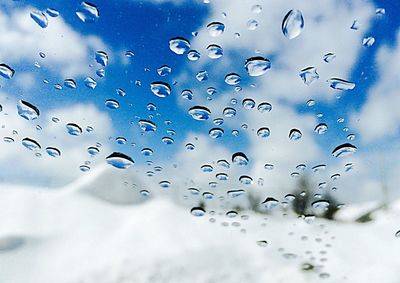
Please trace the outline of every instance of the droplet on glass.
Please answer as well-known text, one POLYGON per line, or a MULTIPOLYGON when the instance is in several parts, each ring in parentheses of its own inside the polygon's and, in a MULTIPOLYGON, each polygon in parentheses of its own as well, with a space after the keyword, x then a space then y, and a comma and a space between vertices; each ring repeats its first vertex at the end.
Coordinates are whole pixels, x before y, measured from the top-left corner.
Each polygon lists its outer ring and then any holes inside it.
POLYGON ((342 157, 354 154, 357 150, 357 147, 349 143, 345 143, 338 146, 332 151, 332 155, 335 157, 342 157))
POLYGON ((355 83, 351 82, 338 78, 332 78, 327 81, 329 84, 331 88, 338 90, 351 90, 355 88, 355 83))
POLYGON ((271 67, 271 63, 267 58, 259 57, 251 57, 246 60, 245 64, 245 68, 249 76, 253 76, 254 77, 264 75, 271 67))
POLYGON ((99 17, 99 11, 97 7, 95 5, 88 2, 81 2, 81 4, 79 4, 76 10, 76 14, 77 16, 82 22, 87 23, 93 23, 98 21, 99 17))
POLYGON ((164 98, 170 95, 171 93, 171 88, 169 84, 164 82, 152 82, 150 86, 150 90, 151 90, 153 94, 159 97, 164 98))
POLYGON ((15 72, 14 69, 13 69, 9 66, 5 64, 0 64, 0 76, 4 77, 2 78, 10 79, 14 76, 15 72))
POLYGON ((122 153, 118 152, 114 152, 107 157, 106 158, 106 162, 111 165, 119 169, 126 169, 130 167, 130 166, 134 164, 134 162, 132 158, 122 153))
POLYGON ((308 86, 310 85, 319 79, 319 75, 316 68, 314 67, 308 67, 303 69, 299 72, 299 75, 302 80, 303 80, 304 84, 305 84, 308 86))
POLYGON ((315 126, 317 127, 314 128, 314 132, 320 135, 322 135, 326 133, 328 129, 327 125, 325 123, 321 123, 315 126))
POLYGON ((82 134, 82 128, 76 124, 74 123, 68 123, 66 126, 68 134, 75 136, 78 136, 82 134))
POLYGON ((186 39, 182 37, 177 37, 170 39, 169 44, 169 46, 170 50, 176 54, 181 55, 188 51, 190 48, 190 42, 186 39))
POLYGON ((30 13, 30 17, 42 28, 46 28, 48 25, 48 20, 46 14, 40 11, 33 11, 30 13))
POLYGON ((302 132, 301 134, 300 130, 296 129, 291 129, 289 133, 289 139, 292 140, 299 140, 302 136, 302 132))
POLYGON ((284 35, 289 39, 291 39, 295 38, 300 35, 304 27, 304 19, 302 14, 301 11, 294 9, 295 10, 290 10, 285 16, 282 22, 282 24, 281 28, 284 35))
POLYGON ((18 115, 27 120, 32 120, 37 119, 40 114, 40 112, 38 108, 32 104, 28 102, 20 99, 17 105, 17 109, 18 115))
POLYGON ((32 151, 36 151, 41 149, 41 147, 39 143, 37 141, 27 137, 23 139, 22 140, 22 145, 28 149, 32 151))
POLYGON ((211 111, 207 108, 203 106, 194 106, 188 110, 188 114, 192 116, 192 118, 196 120, 203 121, 209 119, 210 115, 211 115, 211 111))
POLYGON ((207 29, 209 33, 209 35, 213 37, 217 37, 221 35, 224 31, 225 29, 225 25, 223 23, 219 22, 211 22, 211 23, 207 25, 207 29))

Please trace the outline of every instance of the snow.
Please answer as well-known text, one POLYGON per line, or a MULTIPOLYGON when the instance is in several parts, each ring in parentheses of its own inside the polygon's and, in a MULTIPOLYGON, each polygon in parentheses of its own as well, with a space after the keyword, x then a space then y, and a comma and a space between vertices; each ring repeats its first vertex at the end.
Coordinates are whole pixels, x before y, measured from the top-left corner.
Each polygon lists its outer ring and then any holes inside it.
MULTIPOLYGON (((99 181, 100 176, 108 176, 108 172, 102 171, 58 190, 4 185, 0 186, 0 283, 28 283, 51 282, 63 283, 82 282, 88 283, 147 282, 274 282, 353 282, 374 282, 399 283, 400 260, 396 251, 400 251, 400 239, 393 236, 400 227, 400 202, 395 202, 385 211, 377 211, 374 221, 363 224, 346 221, 329 221, 317 219, 310 224, 292 215, 283 216, 281 212, 273 215, 262 215, 243 211, 235 218, 228 218, 223 215, 193 217, 187 207, 177 205, 166 197, 160 195, 142 203, 135 199, 129 204, 98 197, 95 187, 102 191, 99 181), (311 271, 302 271, 303 263, 312 263, 316 268, 311 271), (269 241, 267 247, 261 247, 255 243, 261 240, 269 241), (248 220, 240 219, 243 214, 250 215, 248 220), (209 221, 210 217, 216 218, 215 224, 209 221), (324 274, 330 275, 323 280, 324 274)), ((113 187, 114 192, 119 192, 118 200, 122 199, 121 191, 113 187)), ((349 207, 350 214, 355 215, 356 208, 349 207)), ((341 213, 345 220, 346 208, 341 213)))

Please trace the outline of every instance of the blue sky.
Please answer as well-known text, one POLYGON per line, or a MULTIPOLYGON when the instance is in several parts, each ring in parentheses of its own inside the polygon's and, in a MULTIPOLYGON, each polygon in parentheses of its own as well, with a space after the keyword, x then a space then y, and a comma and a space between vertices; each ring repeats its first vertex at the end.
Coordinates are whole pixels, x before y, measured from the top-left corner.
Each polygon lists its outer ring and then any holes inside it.
MULTIPOLYGON (((346 137, 349 133, 355 133, 357 137, 353 143, 358 147, 360 156, 386 148, 397 148, 398 134, 385 139, 383 145, 363 139, 363 129, 357 128, 357 117, 383 75, 379 68, 378 54, 384 47, 396 49, 396 37, 400 22, 397 15, 400 5, 389 1, 366 2, 358 1, 342 1, 337 5, 330 2, 324 7, 314 2, 315 8, 295 0, 287 3, 263 3, 263 11, 259 14, 249 14, 260 22, 256 31, 246 30, 245 26, 251 6, 258 3, 251 1, 224 6, 218 2, 206 4, 200 2, 168 1, 155 2, 125 1, 95 1, 101 15, 96 23, 82 23, 74 13, 80 1, 55 1, 50 4, 46 1, 30 1, 2 2, 3 18, 20 10, 23 20, 19 23, 21 27, 28 24, 37 37, 31 48, 33 56, 0 59, 17 70, 12 80, 1 80, 2 90, 9 95, 5 102, 25 99, 38 107, 44 115, 60 108, 71 109, 79 104, 94 105, 110 124, 111 130, 103 132, 90 141, 92 144, 101 139, 109 152, 120 151, 133 157, 140 168, 148 158, 139 154, 142 147, 151 147, 156 153, 150 158, 156 165, 175 164, 186 165, 180 158, 186 142, 196 143, 195 137, 207 136, 209 128, 213 128, 212 119, 222 117, 222 109, 230 105, 230 101, 233 97, 239 102, 234 106, 239 114, 233 119, 226 118, 222 127, 225 131, 224 137, 203 143, 211 148, 204 150, 211 156, 217 147, 231 153, 239 151, 249 152, 254 168, 270 159, 283 167, 285 173, 295 171, 294 162, 308 163, 309 168, 319 163, 332 164, 332 175, 341 163, 331 158, 331 152, 337 145, 347 142, 346 137), (287 40, 279 30, 283 16, 290 8, 302 8, 306 25, 298 39, 287 40), (185 55, 179 56, 169 50, 168 40, 178 36, 186 38, 203 55, 199 62, 190 62, 185 55), (272 68, 262 77, 249 77, 244 68, 245 59, 254 56, 263 56, 272 61, 272 68), (240 107, 243 98, 254 98, 257 103, 270 102, 277 116, 258 116, 240 107), (334 75, 356 83, 356 89, 349 91, 329 90, 324 72, 332 66, 334 75), (49 18, 49 28, 41 29, 29 16, 28 11, 50 8, 60 11, 60 18, 49 18), (254 138, 259 125, 275 127, 280 126, 279 115, 283 115, 281 137, 271 142, 254 138), (315 65, 322 73, 318 82, 308 87, 302 85, 297 72, 302 68, 315 65), (207 106, 212 110, 211 119, 205 122, 193 120, 186 112, 193 105, 207 106), (164 81, 172 85, 172 95, 166 98, 158 98, 150 92, 149 84, 155 81, 164 81), (94 60, 95 50, 104 50, 110 55, 105 78, 96 77, 95 71, 100 67, 94 60), (207 38, 206 24, 213 21, 225 22, 227 30, 222 38, 207 38), (297 144, 288 144, 292 149, 279 148, 291 128, 304 130, 302 140, 297 144), (204 52, 205 45, 219 42, 225 51, 222 59, 209 60, 204 52), (242 91, 238 92, 224 83, 224 75, 232 72, 240 74, 242 91), (151 119, 159 126, 155 133, 141 134, 137 123, 139 119, 151 119), (65 78, 74 78, 78 85, 77 89, 54 90, 54 83, 62 84, 65 78), (316 137, 312 130, 319 121, 328 124, 329 130, 325 135, 316 137), (328 65, 322 62, 322 54, 338 49, 338 59, 328 65), (174 145, 164 145, 160 139, 167 135, 166 130, 176 131, 174 145), (85 87, 83 81, 88 76, 95 78, 99 85, 93 91, 85 87), (172 73, 164 77, 157 75, 156 68, 166 64, 172 68, 172 73), (180 96, 182 89, 191 89, 196 97, 192 101, 184 101, 180 96), (105 99, 117 99, 121 107, 112 111, 104 106, 105 99), (206 69, 210 78, 205 82, 197 82, 194 74, 206 69), (40 58, 40 41, 47 42, 50 53, 44 58, 40 58), (364 36, 373 36, 376 41, 370 48, 361 45, 364 36), (361 29, 350 34, 351 22, 357 18, 361 21, 361 29), (207 100, 206 89, 211 86, 218 89, 212 100, 207 100), (128 141, 126 145, 117 145, 114 139, 123 135, 128 141), (51 44, 67 40, 71 46, 61 46, 52 49, 51 44), (380 16, 374 14, 377 7, 384 7, 387 14, 380 16), (150 101, 157 106, 157 111, 151 112, 145 108, 150 101), (115 93, 117 88, 125 89, 127 96, 121 97, 115 93), (307 108, 306 101, 312 97, 318 104, 307 108), (318 55, 307 60, 307 53, 314 48, 318 55), (241 37, 235 43, 233 33, 241 29, 241 37), (129 59, 124 54, 128 49, 136 55, 129 59), (29 76, 35 81, 28 84, 20 83, 29 76), (335 21, 334 12, 347 22, 335 21), (231 130, 239 130, 239 137, 231 136, 231 130), (296 59, 289 59, 293 52, 300 53, 296 59), (79 52, 74 50, 81 42, 84 47, 79 52), (250 129, 242 130, 241 124, 248 124, 250 129), (346 118, 344 123, 335 122, 340 117, 346 118), (172 125, 165 125, 164 120, 172 120, 172 125), (33 67, 35 61, 41 65, 40 69, 33 67), (193 31, 199 31, 199 36, 193 38, 193 31), (323 113, 323 118, 317 118, 316 113, 323 113), (324 42, 332 42, 329 50, 324 42), (47 79, 50 84, 43 84, 42 79, 47 79), (343 132, 343 127, 350 127, 348 132, 343 132), (138 79, 142 86, 134 85, 138 79), (220 12, 227 12, 226 19, 220 12), (137 147, 129 146, 133 141, 137 147), (319 25, 327 30, 319 30, 319 25)), ((17 30, 19 20, 14 19, 7 31, 17 30)), ((9 171, 2 177, 7 180, 18 173, 9 171)), ((92 164, 102 163, 103 155, 96 160, 91 159, 92 164)), ((69 139, 66 135, 53 137, 58 140, 69 139)), ((258 169, 249 173, 262 175, 258 169)), ((275 138, 276 131, 271 130, 271 137, 275 138)), ((21 43, 16 40, 15 44, 19 50, 21 43)), ((82 156, 77 165, 86 161, 82 156)), ((38 124, 47 122, 38 119, 38 124)))

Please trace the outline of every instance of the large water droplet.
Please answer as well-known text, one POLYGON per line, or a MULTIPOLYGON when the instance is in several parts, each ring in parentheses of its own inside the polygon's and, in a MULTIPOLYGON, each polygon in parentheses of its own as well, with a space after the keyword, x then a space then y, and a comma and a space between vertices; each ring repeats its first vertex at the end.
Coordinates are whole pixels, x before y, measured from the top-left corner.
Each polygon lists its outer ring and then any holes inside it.
POLYGON ((249 109, 247 110, 254 108, 256 104, 254 100, 250 98, 247 98, 242 101, 242 105, 244 109, 249 109))
POLYGON ((172 51, 176 54, 181 55, 188 51, 190 48, 190 43, 187 39, 180 37, 176 37, 169 40, 169 47, 171 51, 172 51))
POLYGON ((37 119, 40 114, 39 109, 35 106, 30 103, 23 100, 19 100, 17 107, 18 114, 22 117, 27 120, 32 120, 37 119))
POLYGON ((210 115, 211 115, 211 111, 207 108, 203 106, 194 106, 188 110, 188 114, 192 116, 192 118, 196 120, 203 121, 209 119, 210 115))
POLYGON ((27 137, 23 139, 22 140, 22 145, 24 146, 28 149, 34 151, 40 150, 41 148, 40 144, 37 141, 27 137))
POLYGON ((217 59, 223 56, 223 50, 221 46, 214 44, 212 44, 207 47, 207 54, 209 58, 213 59, 217 59))
POLYGON ((355 83, 351 82, 338 78, 332 78, 328 80, 328 82, 331 88, 338 90, 351 90, 355 88, 355 83))
POLYGON ((82 133, 82 129, 81 127, 74 123, 69 123, 66 125, 67 131, 70 135, 77 136, 81 135, 82 133))
POLYGON ((332 155, 335 157, 342 157, 350 155, 356 152, 357 151, 357 147, 349 143, 345 143, 338 146, 332 151, 332 155))
POLYGON ((223 33, 225 29, 225 25, 223 23, 219 22, 213 22, 207 25, 207 29, 210 35, 210 36, 214 37, 218 37, 219 36, 223 33))
POLYGON ((265 199, 262 203, 266 209, 270 210, 273 209, 279 205, 279 201, 274 198, 270 197, 269 197, 265 199))
POLYGON ((258 106, 258 108, 257 108, 260 113, 270 112, 272 109, 272 105, 270 103, 264 102, 262 104, 261 102, 258 106))
POLYGON ((171 93, 171 89, 169 84, 164 82, 153 82, 152 84, 151 82, 150 88, 153 94, 154 94, 159 97, 164 98, 170 95, 171 93))
POLYGON ((267 71, 267 70, 271 68, 271 63, 267 58, 259 57, 251 57, 246 60, 245 64, 245 68, 249 76, 254 76, 252 77, 264 75, 267 71))
POLYGON ((202 207, 193 207, 191 210, 191 214, 197 217, 199 217, 204 216, 206 212, 205 211, 202 207))
POLYGON ((305 84, 308 86, 310 85, 319 79, 319 75, 316 68, 314 67, 309 67, 302 69, 299 73, 299 75, 305 84))
POLYGON ((9 66, 5 64, 0 64, 0 76, 4 77, 2 78, 11 79, 14 75, 15 71, 9 66))
POLYGON ((302 136, 302 132, 301 134, 300 130, 296 129, 291 129, 289 133, 289 138, 292 140, 299 140, 302 136))
POLYGON ((99 12, 98 8, 94 5, 88 2, 83 2, 77 7, 76 14, 77 16, 82 22, 87 23, 93 23, 98 21, 99 16, 99 12))
POLYGON ((314 132, 320 135, 325 134, 327 132, 328 128, 328 127, 325 123, 321 123, 319 124, 314 128, 314 132))
POLYGON ((130 166, 134 164, 134 162, 132 158, 122 153, 118 152, 114 152, 107 157, 106 158, 106 162, 111 165, 119 169, 126 169, 130 167, 130 166))
POLYGON ((242 152, 237 152, 232 155, 232 163, 240 166, 244 166, 248 165, 249 161, 249 160, 246 155, 242 152))
POLYGON ((43 12, 39 11, 33 11, 30 13, 30 17, 42 28, 46 28, 48 25, 48 21, 47 17, 43 12))
POLYGON ((262 138, 268 138, 270 136, 270 132, 269 128, 265 127, 263 127, 257 130, 257 135, 262 138))
POLYGON ((224 130, 220 128, 213 128, 209 130, 209 136, 214 139, 222 137, 224 133, 224 130))
POLYGON ((225 76, 225 82, 229 85, 236 85, 240 83, 241 82, 241 78, 240 75, 239 75, 235 73, 230 73, 225 76))
POLYGON ((95 58, 96 62, 104 67, 108 65, 108 61, 109 59, 108 54, 104 51, 96 51, 95 56, 95 58))
POLYGON ((139 120, 138 123, 142 131, 147 132, 152 132, 156 131, 157 127, 155 123, 151 121, 147 120, 139 120))
POLYGON ((301 11, 294 9, 296 10, 290 10, 285 16, 282 23, 282 31, 285 36, 289 39, 292 39, 300 35, 304 26, 304 19, 302 14, 301 11))
POLYGON ((59 157, 61 155, 61 151, 58 149, 54 147, 48 147, 46 148, 46 152, 47 152, 49 156, 54 157, 59 157))

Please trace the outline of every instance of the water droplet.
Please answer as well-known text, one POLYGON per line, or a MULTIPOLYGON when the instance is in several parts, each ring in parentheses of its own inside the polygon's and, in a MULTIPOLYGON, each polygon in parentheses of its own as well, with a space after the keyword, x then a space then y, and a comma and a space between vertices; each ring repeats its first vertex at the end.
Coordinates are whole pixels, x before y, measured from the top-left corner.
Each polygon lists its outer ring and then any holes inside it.
POLYGON ((202 165, 200 169, 201 169, 202 172, 209 173, 213 171, 213 167, 211 165, 207 164, 206 165, 202 165))
POLYGON ((193 94, 191 90, 183 90, 181 94, 182 98, 189 100, 192 100, 193 98, 193 94))
POLYGON ((170 137, 163 137, 162 140, 163 143, 167 145, 173 144, 174 143, 174 139, 173 139, 170 137))
POLYGON ((89 147, 87 150, 90 155, 93 156, 94 156, 100 152, 99 148, 95 147, 89 147))
POLYGON ((264 102, 262 104, 261 102, 258 106, 258 111, 261 113, 270 112, 272 109, 272 105, 270 103, 264 102))
POLYGON ((327 81, 329 84, 331 88, 338 90, 351 90, 355 88, 355 83, 351 82, 338 78, 332 78, 327 81))
POLYGON ((400 230, 399 230, 395 233, 395 237, 400 238, 400 230))
POLYGON ((302 69, 299 73, 299 75, 305 84, 308 86, 310 85, 319 79, 319 75, 316 68, 314 67, 309 67, 302 69))
POLYGON ((109 59, 108 54, 104 51, 96 51, 95 55, 95 59, 97 63, 104 67, 108 65, 108 61, 109 59))
POLYGON ((98 21, 99 16, 99 12, 98 8, 94 5, 88 2, 81 2, 80 6, 79 4, 76 11, 77 18, 78 17, 82 22, 87 23, 93 23, 98 21))
POLYGON ((140 190, 139 192, 141 196, 145 197, 149 197, 150 196, 150 192, 147 190, 140 190))
POLYGON ((61 155, 61 151, 58 149, 54 147, 48 147, 46 148, 46 152, 47 152, 49 156, 54 157, 59 157, 61 155))
POLYGON ((86 165, 83 165, 79 166, 80 171, 85 172, 91 171, 89 170, 91 169, 90 166, 86 165))
POLYGON ((218 165, 228 169, 230 168, 230 165, 228 161, 224 160, 218 160, 217 163, 218 165))
POLYGON ((367 47, 371 47, 375 42, 375 38, 370 36, 368 37, 363 38, 362 44, 367 47))
POLYGON ((247 29, 252 31, 256 29, 257 29, 258 25, 258 22, 256 20, 252 19, 250 19, 249 21, 248 19, 247 25, 247 29))
POLYGON ((205 200, 209 200, 214 198, 214 194, 210 192, 204 192, 202 195, 205 200))
POLYGON ((248 165, 249 161, 249 160, 246 155, 242 152, 237 152, 232 155, 232 163, 240 166, 244 166, 248 165))
POLYGON ((93 89, 97 86, 97 82, 92 78, 91 77, 87 77, 84 81, 85 86, 91 89, 93 89))
POLYGON ((238 213, 239 212, 235 211, 231 210, 233 211, 228 211, 226 214, 227 217, 232 218, 236 217, 238 214, 238 213))
POLYGON ((66 126, 68 134, 75 136, 78 136, 82 134, 82 128, 76 124, 74 123, 68 123, 66 126))
POLYGON ((285 16, 282 23, 282 31, 285 36, 289 39, 291 39, 295 38, 301 34, 302 30, 304 27, 304 19, 302 14, 301 11, 294 9, 296 10, 290 10, 285 16))
POLYGON ((257 130, 257 136, 261 137, 262 138, 268 138, 270 136, 270 132, 269 128, 265 127, 263 127, 257 130))
POLYGON ((353 141, 355 138, 356 137, 355 134, 349 134, 347 137, 348 140, 353 141))
POLYGON ((245 194, 246 192, 244 190, 240 189, 236 190, 231 190, 227 191, 227 195, 233 198, 239 197, 245 194))
POLYGON ((32 151, 36 151, 41 149, 41 147, 39 143, 37 141, 27 137, 23 139, 22 140, 22 145, 26 147, 28 149, 32 151))
POLYGON ((230 178, 229 177, 227 173, 219 173, 214 176, 218 179, 216 180, 222 181, 226 181, 230 178))
POLYGON ((254 4, 251 8, 251 12, 256 13, 254 14, 258 14, 262 12, 262 6, 257 4, 255 6, 254 4))
POLYGON ((18 115, 27 120, 32 120, 37 119, 40 114, 40 113, 39 109, 35 106, 28 102, 20 99, 17 105, 17 109, 18 115))
POLYGON ((188 51, 190 48, 190 43, 187 39, 180 37, 176 37, 171 39, 170 38, 169 45, 170 50, 176 54, 181 55, 188 51))
POLYGON ((64 86, 68 88, 75 89, 76 89, 77 86, 76 83, 73 79, 65 79, 64 82, 64 86))
POLYGON ((159 97, 164 98, 170 95, 171 93, 171 89, 169 84, 164 82, 153 82, 152 84, 151 82, 150 88, 153 94, 159 97))
POLYGON ((267 210, 269 210, 273 209, 279 205, 279 201, 274 198, 270 197, 269 197, 265 199, 262 203, 267 210))
POLYGON ((203 208, 199 207, 193 207, 191 210, 191 214, 197 217, 199 217, 204 216, 206 212, 203 208))
POLYGON ((188 52, 187 57, 189 60, 194 62, 199 60, 201 56, 199 52, 195 50, 192 50, 188 52))
POLYGON ((244 175, 243 175, 239 177, 239 182, 244 185, 249 185, 253 184, 253 180, 250 176, 244 175))
POLYGON ((307 106, 310 107, 315 106, 316 103, 315 100, 311 99, 309 99, 306 103, 307 106))
POLYGON ((150 103, 146 106, 147 110, 152 111, 156 111, 157 109, 156 105, 152 103, 150 103))
POLYGON ((187 143, 185 146, 186 149, 191 151, 195 149, 195 146, 191 143, 187 143))
POLYGON ((298 140, 302 137, 302 133, 297 129, 291 129, 289 133, 289 138, 292 140, 298 140))
POLYGON ((117 87, 116 92, 118 95, 123 97, 127 95, 126 94, 125 90, 121 89, 123 88, 118 88, 117 87))
POLYGON ((111 165, 119 169, 126 169, 130 167, 130 166, 134 164, 134 162, 132 158, 122 153, 118 152, 114 152, 107 157, 106 158, 106 162, 111 165))
POLYGON ((331 63, 336 57, 337 56, 333 53, 327 53, 323 56, 323 60, 327 63, 331 63))
POLYGON ((163 76, 165 76, 171 73, 172 70, 171 67, 167 66, 168 65, 164 65, 162 66, 158 68, 157 67, 157 71, 158 75, 163 76))
POLYGON ((256 242, 258 246, 263 247, 267 247, 268 246, 268 242, 264 240, 260 240, 262 241, 258 241, 256 242))
POLYGON ((236 111, 235 109, 230 107, 226 107, 223 111, 223 114, 224 116, 229 118, 230 117, 234 117, 236 115, 236 111))
POLYGON ((211 23, 207 25, 207 29, 210 36, 214 37, 218 37, 219 36, 223 33, 225 29, 225 25, 223 23, 219 22, 211 22, 211 23))
POLYGON ((352 23, 351 27, 349 27, 353 30, 358 30, 360 28, 360 24, 358 20, 354 20, 352 23))
POLYGON ((203 106, 194 106, 188 110, 188 114, 192 116, 193 119, 201 121, 208 120, 211 114, 211 111, 207 108, 203 106))
POLYGON ((207 71, 199 71, 196 75, 196 79, 201 82, 204 81, 208 80, 208 75, 207 71))
POLYGON ((249 109, 247 110, 254 108, 256 104, 254 100, 250 98, 247 98, 242 101, 242 105, 244 109, 249 109))
POLYGON ((127 143, 127 142, 126 138, 122 137, 118 137, 115 139, 117 143, 118 144, 122 145, 127 143))
POLYGON ((326 124, 325 123, 321 123, 315 126, 317 127, 314 128, 314 132, 320 135, 325 134, 327 132, 328 128, 326 124))
POLYGON ((109 99, 105 101, 105 106, 110 109, 118 109, 119 107, 119 102, 116 100, 113 99, 109 99))
POLYGON ((48 21, 47 17, 43 12, 39 11, 33 11, 30 13, 30 17, 42 28, 46 28, 48 25, 48 21))
POLYGON ((105 69, 103 68, 99 68, 101 69, 96 70, 96 75, 101 78, 103 78, 105 75, 105 69))
POLYGON ((10 79, 14 76, 15 72, 14 69, 13 69, 9 66, 5 64, 0 64, 0 76, 4 77, 2 78, 10 79))
POLYGON ((236 85, 240 83, 241 82, 241 78, 240 75, 239 75, 235 73, 230 73, 225 76, 225 83, 227 83, 229 85, 236 85))
POLYGON ((59 11, 58 11, 55 9, 51 8, 47 8, 46 11, 47 14, 51 17, 58 17, 59 15, 59 11))
POLYGON ((332 155, 335 157, 342 157, 354 154, 357 150, 357 147, 349 143, 345 143, 338 146, 332 151, 332 155))
POLYGON ((223 50, 221 46, 215 44, 211 44, 206 48, 207 50, 207 54, 209 58, 213 59, 217 59, 223 56, 223 50))
POLYGON ((245 68, 249 76, 253 76, 254 77, 264 75, 271 67, 271 63, 267 58, 259 57, 251 57, 246 60, 245 64, 245 68))
POLYGON ((385 15, 385 9, 383 8, 377 8, 375 12, 377 14, 375 15, 381 16, 385 15))
POLYGON ((224 134, 224 130, 220 128, 213 128, 209 130, 209 135, 211 138, 216 139, 222 137, 224 134))
POLYGON ((156 131, 157 127, 155 123, 151 121, 147 120, 140 120, 138 121, 139 127, 140 127, 142 131, 147 132, 152 132, 156 131))

